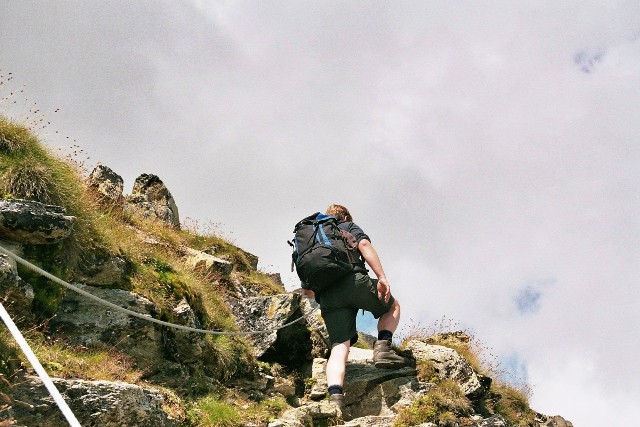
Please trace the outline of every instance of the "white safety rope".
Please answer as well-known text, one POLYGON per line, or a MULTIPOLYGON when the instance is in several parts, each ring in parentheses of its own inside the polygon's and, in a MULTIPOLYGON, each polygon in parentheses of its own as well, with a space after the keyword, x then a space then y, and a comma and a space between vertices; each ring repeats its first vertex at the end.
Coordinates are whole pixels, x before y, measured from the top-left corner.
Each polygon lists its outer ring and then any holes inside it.
POLYGON ((0 316, 32 366, 53 398, 71 427, 82 427, 62 396, 55 386, 35 355, 19 330, 1 303, 0 304, 0 316))
POLYGON ((270 333, 284 328, 300 321, 310 316, 318 307, 314 308, 307 313, 297 319, 277 327, 263 330, 251 331, 243 331, 237 332, 233 331, 219 331, 200 329, 171 323, 153 318, 151 316, 139 313, 119 306, 96 296, 86 291, 68 283, 13 253, 0 245, 0 251, 26 267, 62 286, 80 294, 101 304, 135 317, 164 326, 187 331, 215 335, 248 335, 270 333))

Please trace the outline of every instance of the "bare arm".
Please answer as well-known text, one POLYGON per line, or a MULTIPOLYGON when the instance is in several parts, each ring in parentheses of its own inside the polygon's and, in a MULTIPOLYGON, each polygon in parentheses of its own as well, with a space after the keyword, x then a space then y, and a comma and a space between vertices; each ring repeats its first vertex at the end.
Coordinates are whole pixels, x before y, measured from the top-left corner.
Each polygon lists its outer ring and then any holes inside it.
POLYGON ((358 244, 358 248, 364 259, 377 277, 378 281, 377 289, 378 293, 378 297, 381 301, 388 302, 390 295, 390 286, 388 283, 378 255, 375 249, 369 240, 363 239, 358 244))

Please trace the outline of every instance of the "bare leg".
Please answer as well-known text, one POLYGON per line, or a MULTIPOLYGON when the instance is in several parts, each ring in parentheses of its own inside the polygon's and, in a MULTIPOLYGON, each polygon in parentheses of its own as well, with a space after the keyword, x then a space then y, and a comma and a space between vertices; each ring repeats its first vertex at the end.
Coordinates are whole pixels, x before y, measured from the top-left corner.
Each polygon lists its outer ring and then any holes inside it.
POLYGON ((326 366, 326 371, 327 383, 329 386, 334 385, 338 385, 342 386, 344 383, 344 379, 346 367, 346 363, 350 348, 350 339, 344 342, 333 346, 331 352, 329 359, 326 366))
POLYGON ((400 317, 400 306, 397 300, 395 300, 391 307, 389 311, 380 317, 378 321, 378 331, 387 330, 393 333, 397 328, 399 323, 400 317))

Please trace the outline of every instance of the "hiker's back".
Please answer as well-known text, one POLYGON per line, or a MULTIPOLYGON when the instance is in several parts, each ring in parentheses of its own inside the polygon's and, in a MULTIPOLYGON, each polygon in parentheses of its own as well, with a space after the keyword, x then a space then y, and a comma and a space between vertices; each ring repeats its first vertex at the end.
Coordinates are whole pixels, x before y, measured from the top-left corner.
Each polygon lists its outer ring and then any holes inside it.
POLYGON ((292 264, 295 268, 304 288, 319 292, 342 277, 354 271, 354 266, 361 262, 357 253, 357 239, 344 227, 340 227, 335 217, 318 212, 298 222, 294 228, 294 238, 289 244, 293 247, 292 264))

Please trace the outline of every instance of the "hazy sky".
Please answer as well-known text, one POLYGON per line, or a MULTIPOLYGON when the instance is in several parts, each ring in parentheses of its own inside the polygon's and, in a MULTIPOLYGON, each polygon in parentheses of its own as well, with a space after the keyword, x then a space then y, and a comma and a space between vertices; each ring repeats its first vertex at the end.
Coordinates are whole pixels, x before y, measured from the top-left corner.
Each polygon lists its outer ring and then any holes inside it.
POLYGON ((13 72, 12 89, 25 86, 24 99, 1 110, 22 117, 34 101, 53 123, 42 132, 53 147, 75 141, 90 155, 89 164, 103 163, 124 177, 126 193, 140 173, 155 173, 165 182, 179 205, 181 218, 217 223, 221 232, 260 257, 262 269, 281 272, 289 287, 298 286, 289 271, 290 252, 286 242, 296 221, 335 202, 349 207, 357 223, 371 235, 403 311, 404 324, 429 324, 444 315, 474 329, 483 342, 527 375, 534 388, 531 407, 546 414, 561 414, 577 427, 636 425, 639 398, 640 244, 640 1, 270 1, 0 1, 0 67, 4 76, 13 72))

